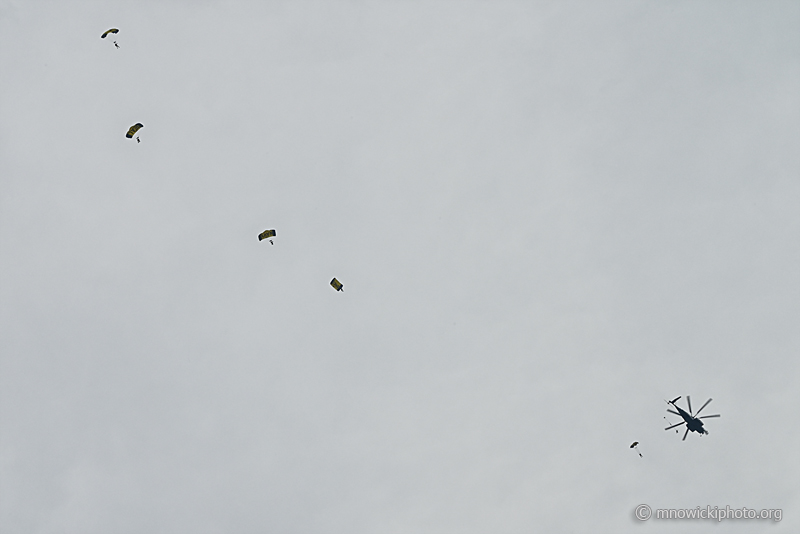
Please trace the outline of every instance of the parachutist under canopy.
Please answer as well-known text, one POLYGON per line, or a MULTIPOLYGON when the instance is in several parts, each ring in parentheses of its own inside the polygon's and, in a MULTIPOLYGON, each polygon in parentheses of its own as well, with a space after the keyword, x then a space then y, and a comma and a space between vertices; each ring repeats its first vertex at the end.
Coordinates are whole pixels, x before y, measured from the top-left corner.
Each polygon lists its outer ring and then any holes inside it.
POLYGON ((136 137, 137 143, 140 143, 140 140, 138 136, 136 137))
POLYGON ((260 242, 261 241, 265 239, 269 239, 270 242, 273 246, 274 244, 273 240, 268 238, 275 237, 276 237, 276 230, 272 229, 268 230, 266 230, 261 233, 258 237, 260 242))
POLYGON ((120 48, 116 41, 114 41, 114 44, 117 49, 119 49, 120 48))

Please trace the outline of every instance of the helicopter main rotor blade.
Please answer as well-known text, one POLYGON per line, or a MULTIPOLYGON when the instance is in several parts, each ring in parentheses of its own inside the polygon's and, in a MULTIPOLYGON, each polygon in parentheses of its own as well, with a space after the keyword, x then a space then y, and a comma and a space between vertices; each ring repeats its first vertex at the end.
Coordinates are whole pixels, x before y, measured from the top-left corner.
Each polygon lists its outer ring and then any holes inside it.
POLYGON ((699 417, 697 418, 700 419, 709 418, 713 418, 720 417, 720 414, 716 414, 714 415, 710 415, 699 417))
POLYGON ((669 404, 673 404, 682 397, 680 396, 670 401, 665 401, 669 404))
POLYGON ((704 405, 700 408, 696 414, 694 414, 695 416, 699 415, 699 413, 714 399, 710 398, 709 398, 704 405))
POLYGON ((685 440, 688 434, 689 430, 688 426, 686 430, 686 431, 682 440, 682 441, 686 441, 685 440))
MULTIPOLYGON (((665 429, 665 430, 669 430, 671 429, 682 425, 685 424, 685 421, 684 421, 668 427, 666 428, 665 429)), ((688 427, 687 430, 688 432, 688 427)))
POLYGON ((669 409, 667 409, 668 412, 679 416, 681 415, 679 413, 669 409))
POLYGON ((690 397, 691 396, 687 395, 687 401, 689 409, 689 414, 692 415, 692 409, 691 404, 690 397))

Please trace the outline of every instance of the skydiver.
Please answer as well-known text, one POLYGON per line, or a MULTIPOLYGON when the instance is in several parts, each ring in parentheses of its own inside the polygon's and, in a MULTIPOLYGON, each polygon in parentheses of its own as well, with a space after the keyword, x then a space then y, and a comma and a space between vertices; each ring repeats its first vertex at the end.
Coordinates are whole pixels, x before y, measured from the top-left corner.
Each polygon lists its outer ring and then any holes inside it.
POLYGON ((119 49, 120 48, 116 41, 114 41, 114 44, 117 49, 119 49))
POLYGON ((140 143, 140 140, 138 136, 136 137, 137 143, 140 143))
POLYGON ((274 243, 272 239, 270 239, 270 244, 273 245, 274 245, 274 243))

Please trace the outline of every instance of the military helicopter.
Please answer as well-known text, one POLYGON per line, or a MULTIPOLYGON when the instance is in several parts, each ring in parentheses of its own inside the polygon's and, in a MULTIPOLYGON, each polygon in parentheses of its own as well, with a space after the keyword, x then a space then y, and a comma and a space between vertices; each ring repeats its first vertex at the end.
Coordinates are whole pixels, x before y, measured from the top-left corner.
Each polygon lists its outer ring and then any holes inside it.
POLYGON ((713 400, 710 397, 703 406, 693 415, 690 398, 688 395, 687 400, 689 411, 688 413, 675 404, 681 397, 680 396, 670 401, 665 401, 679 411, 676 412, 668 408, 667 411, 673 414, 678 415, 684 419, 684 421, 668 427, 664 429, 667 430, 686 424, 687 428, 683 438, 685 440, 689 431, 697 432, 702 435, 709 432, 703 427, 703 423, 700 419, 720 417, 719 414, 698 417, 699 413, 713 400))

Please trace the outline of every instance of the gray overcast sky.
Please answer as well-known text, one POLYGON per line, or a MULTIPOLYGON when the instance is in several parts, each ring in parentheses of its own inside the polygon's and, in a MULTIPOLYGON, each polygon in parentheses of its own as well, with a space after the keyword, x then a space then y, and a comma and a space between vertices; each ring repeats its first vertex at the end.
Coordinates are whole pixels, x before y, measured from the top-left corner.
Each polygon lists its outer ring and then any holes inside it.
POLYGON ((800 3, 792 1, 466 2, 50 2, 0 1, 0 531, 11 533, 559 533, 800 531, 800 327, 800 3), (721 506, 783 509, 783 522, 637 522, 632 511, 641 502, 656 508, 721 506), (709 436, 665 433, 665 398, 692 395, 695 409, 711 396, 709 436), (274 247, 256 239, 265 228, 278 229, 274 247), (138 143, 123 136, 136 121, 144 124, 138 143), (115 26, 120 50, 99 34, 115 26), (345 284, 344 294, 328 286, 334 275, 345 284), (638 439, 644 459, 627 447, 638 439))

